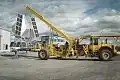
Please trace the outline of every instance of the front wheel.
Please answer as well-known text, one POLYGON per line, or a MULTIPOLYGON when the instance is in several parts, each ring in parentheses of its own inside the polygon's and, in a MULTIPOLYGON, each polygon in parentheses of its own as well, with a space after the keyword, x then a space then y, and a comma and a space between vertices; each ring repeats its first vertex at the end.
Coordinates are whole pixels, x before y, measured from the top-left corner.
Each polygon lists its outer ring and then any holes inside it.
POLYGON ((40 50, 38 53, 38 57, 42 60, 48 60, 49 56, 47 51, 45 50, 40 50))
POLYGON ((112 57, 112 52, 109 50, 101 50, 100 52, 99 59, 102 60, 106 61, 111 59, 112 57))

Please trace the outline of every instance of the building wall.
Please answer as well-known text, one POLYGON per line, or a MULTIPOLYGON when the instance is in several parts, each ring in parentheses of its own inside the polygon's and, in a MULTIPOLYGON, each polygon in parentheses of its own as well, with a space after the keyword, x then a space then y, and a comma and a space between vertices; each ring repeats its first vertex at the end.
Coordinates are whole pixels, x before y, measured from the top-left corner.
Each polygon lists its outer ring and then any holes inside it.
POLYGON ((0 41, 1 45, 0 48, 1 46, 1 50, 10 50, 10 32, 4 30, 0 30, 1 37, 0 41))

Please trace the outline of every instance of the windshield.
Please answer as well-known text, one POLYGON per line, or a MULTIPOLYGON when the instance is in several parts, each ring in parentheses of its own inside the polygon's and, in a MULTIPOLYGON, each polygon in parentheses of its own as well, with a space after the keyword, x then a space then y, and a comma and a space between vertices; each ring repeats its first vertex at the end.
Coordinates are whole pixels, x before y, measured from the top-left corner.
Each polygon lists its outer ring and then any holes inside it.
POLYGON ((17 42, 16 47, 20 47, 20 42, 17 42))
POLYGON ((10 45, 10 47, 15 47, 16 45, 16 43, 15 42, 11 42, 10 45))
POLYGON ((49 43, 49 36, 42 36, 41 39, 42 43, 44 41, 47 43, 49 43))

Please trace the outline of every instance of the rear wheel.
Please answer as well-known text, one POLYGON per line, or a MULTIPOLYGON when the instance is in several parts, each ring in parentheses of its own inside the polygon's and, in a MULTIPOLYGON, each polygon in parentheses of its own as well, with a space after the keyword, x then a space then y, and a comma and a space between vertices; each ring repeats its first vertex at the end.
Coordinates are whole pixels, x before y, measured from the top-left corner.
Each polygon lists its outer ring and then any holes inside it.
POLYGON ((49 56, 47 51, 45 50, 40 50, 38 53, 38 57, 42 60, 48 60, 49 56))
POLYGON ((106 50, 101 50, 100 52, 99 59, 102 60, 106 60, 104 61, 109 60, 112 58, 112 52, 110 50, 104 49, 106 50))

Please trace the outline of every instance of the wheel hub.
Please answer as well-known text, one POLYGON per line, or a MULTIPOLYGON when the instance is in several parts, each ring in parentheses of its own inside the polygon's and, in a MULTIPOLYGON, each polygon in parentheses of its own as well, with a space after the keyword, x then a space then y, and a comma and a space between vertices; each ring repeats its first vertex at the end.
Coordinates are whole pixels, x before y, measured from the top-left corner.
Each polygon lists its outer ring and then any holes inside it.
POLYGON ((109 53, 105 52, 103 54, 104 59, 108 59, 109 57, 109 53))
POLYGON ((43 59, 45 57, 45 53, 43 52, 41 52, 40 55, 43 59))

